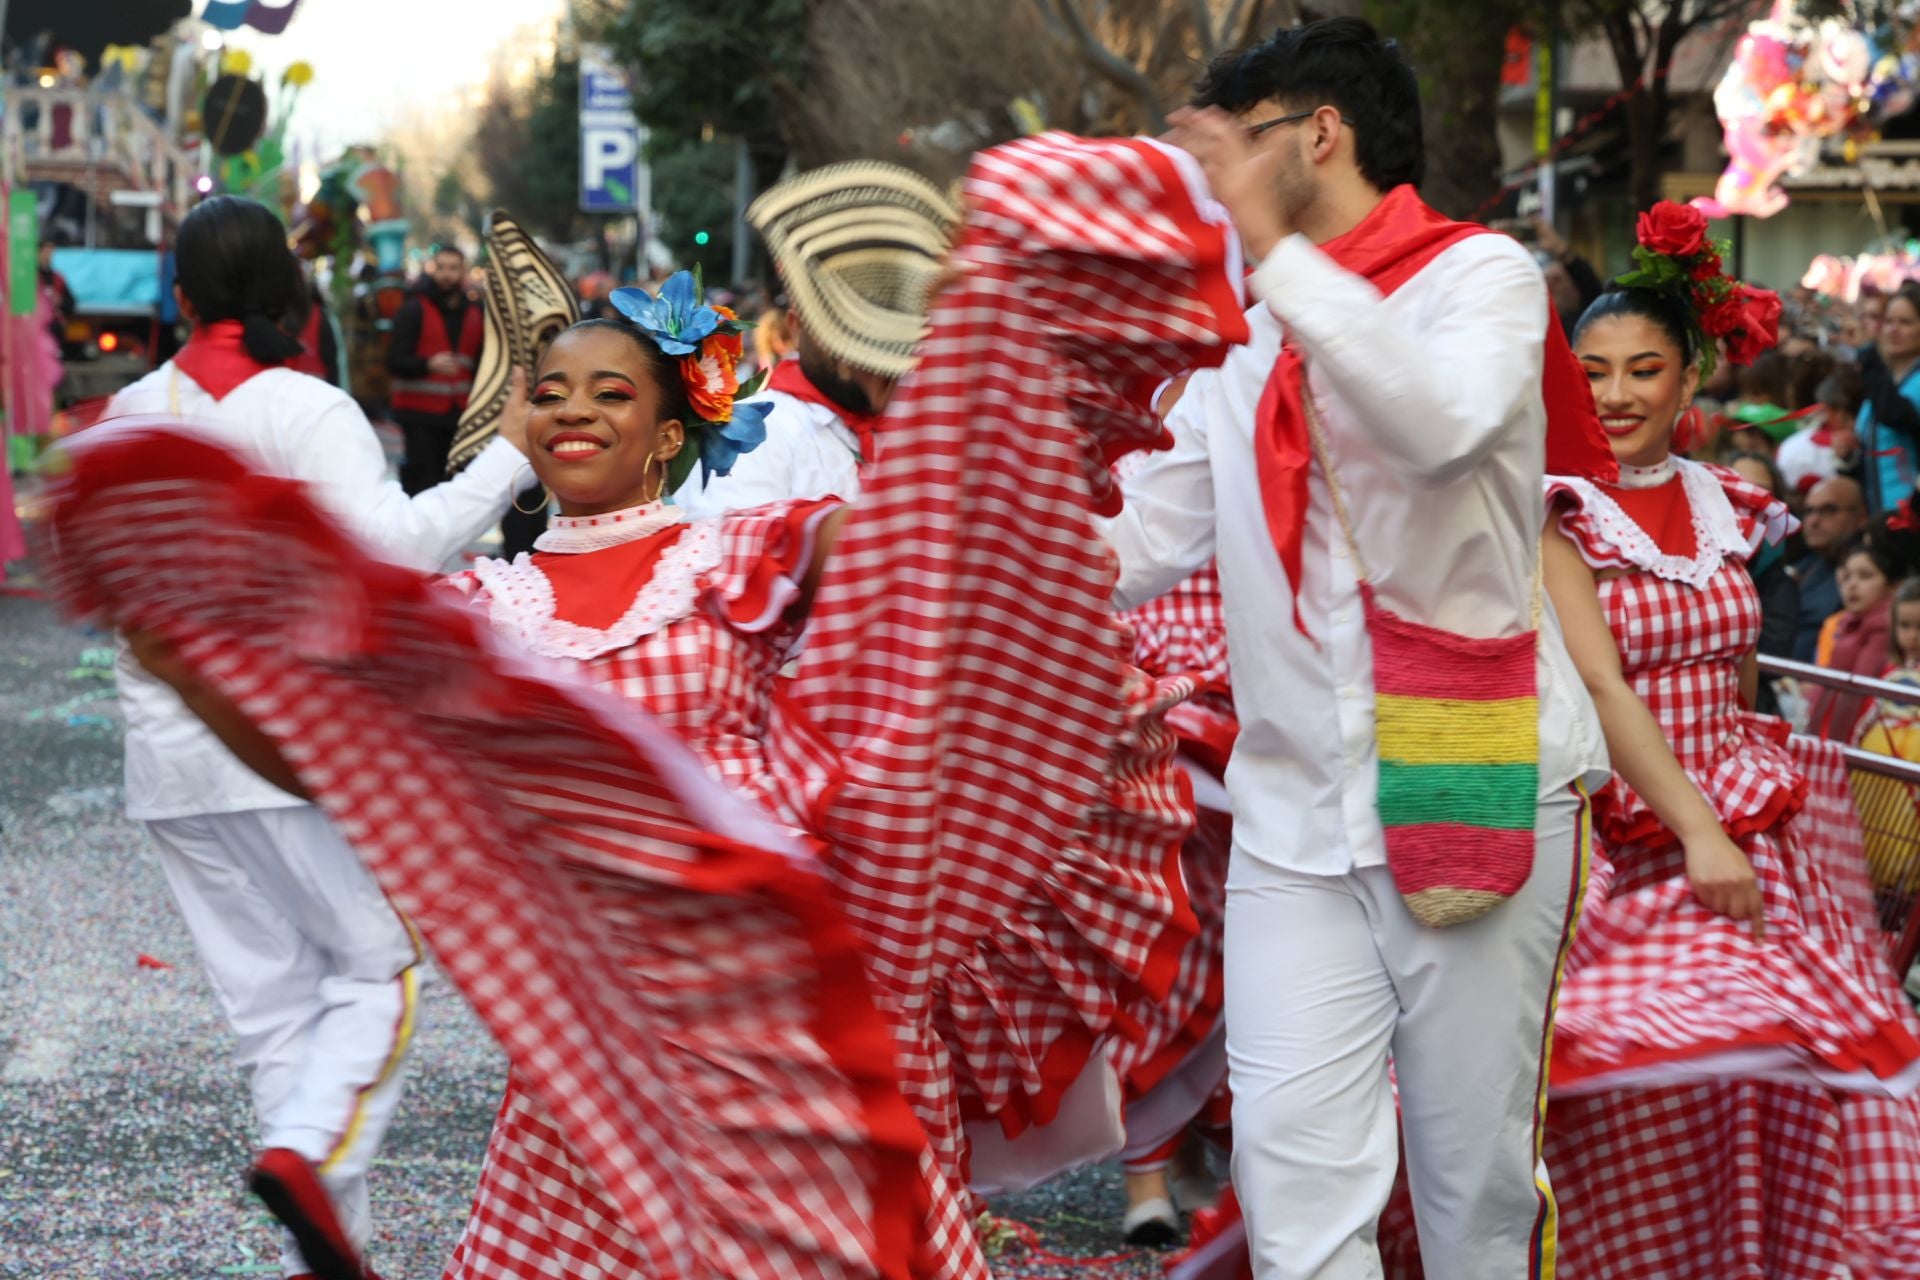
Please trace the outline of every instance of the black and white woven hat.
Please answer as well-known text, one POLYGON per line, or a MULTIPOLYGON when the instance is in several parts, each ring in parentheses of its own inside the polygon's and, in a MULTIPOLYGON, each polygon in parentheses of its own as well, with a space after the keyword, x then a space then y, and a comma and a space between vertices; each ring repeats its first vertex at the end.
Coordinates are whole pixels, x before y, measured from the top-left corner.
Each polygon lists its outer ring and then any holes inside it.
POLYGON ((872 373, 896 379, 912 369, 914 349, 923 335, 929 295, 962 214, 958 206, 934 184, 910 170, 882 162, 856 161, 827 166, 784 180, 761 195, 748 209, 747 220, 763 238, 806 332, 827 355, 872 373))

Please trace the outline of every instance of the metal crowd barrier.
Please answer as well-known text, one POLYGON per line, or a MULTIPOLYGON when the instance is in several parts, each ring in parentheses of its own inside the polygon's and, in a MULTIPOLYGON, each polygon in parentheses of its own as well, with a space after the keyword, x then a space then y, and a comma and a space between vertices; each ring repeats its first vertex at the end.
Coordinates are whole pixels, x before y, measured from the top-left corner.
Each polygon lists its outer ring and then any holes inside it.
MULTIPOLYGON (((1863 832, 1877 921, 1896 973, 1904 980, 1920 950, 1920 732, 1914 732, 1915 748, 1912 758, 1843 744, 1852 789, 1863 832)), ((1791 678, 1802 685, 1856 694, 1920 711, 1920 688, 1841 672, 1763 655, 1758 659, 1762 675, 1791 678)), ((1882 736, 1893 749, 1899 750, 1898 735, 1891 732, 1882 736)))

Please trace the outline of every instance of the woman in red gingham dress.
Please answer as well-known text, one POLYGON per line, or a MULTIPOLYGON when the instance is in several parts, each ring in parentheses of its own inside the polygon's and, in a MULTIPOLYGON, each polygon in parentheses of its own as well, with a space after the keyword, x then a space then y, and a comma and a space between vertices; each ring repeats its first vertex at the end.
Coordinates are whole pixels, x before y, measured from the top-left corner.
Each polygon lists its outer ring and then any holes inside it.
MULTIPOLYGON (((1783 722, 1750 713, 1761 608, 1745 564, 1764 539, 1778 541, 1794 527, 1782 504, 1729 471, 1674 457, 1673 435, 1716 337, 1737 362, 1771 346, 1776 299, 1724 281, 1705 256, 1675 262, 1676 291, 1617 287, 1588 308, 1573 337, 1622 472, 1617 486, 1551 476, 1543 574, 1568 647, 1597 703, 1616 774, 1595 797, 1596 845, 1586 899, 1558 999, 1543 1152, 1557 1206, 1558 1274, 1563 1280, 1913 1280, 1920 1263, 1920 1030, 1878 946, 1844 759, 1833 744, 1791 737, 1783 722), (1726 298, 1709 338, 1687 289, 1726 298)), ((1382 1253, 1397 1280, 1421 1275, 1404 1182, 1381 1219, 1382 1253)), ((1666 243, 1704 243, 1704 218, 1667 204, 1641 220, 1642 244, 1659 259, 1666 243)))
MULTIPOLYGON (((1545 1155, 1561 1210, 1559 1274, 1568 1278, 1920 1276, 1920 1112, 1910 1094, 1920 1079, 1920 1030, 1882 955, 1863 887, 1862 853, 1843 762, 1833 745, 1791 738, 1784 723, 1750 713, 1760 604, 1744 563, 1760 544, 1792 532, 1791 516, 1769 495, 1728 472, 1672 456, 1673 427, 1697 380, 1698 318, 1684 298, 1639 288, 1609 292, 1583 318, 1575 342, 1623 471, 1618 487, 1550 478, 1546 578, 1570 648, 1597 701, 1617 773, 1595 798, 1597 854, 1556 1017, 1545 1155)), ((1762 295, 1735 292, 1751 329, 1726 335, 1732 359, 1770 344, 1762 295)))
MULTIPOLYGON (((576 515, 558 517, 531 557, 479 565, 459 584, 500 635, 542 657, 576 663, 592 683, 639 703, 693 746, 718 776, 816 840, 895 1025, 896 1066, 932 1146, 923 1171, 935 1276, 984 1274, 963 1208, 968 1165, 962 1119, 996 1124, 1007 1137, 1047 1120, 1131 997, 1164 997, 1191 927, 1174 866, 1189 801, 1156 712, 1192 686, 1125 676, 1123 635, 1102 608, 1111 572, 1086 520, 1086 434, 1107 450, 1157 428, 1152 419, 1110 392, 1068 400, 1065 383, 1138 384, 1221 352, 1239 314, 1231 289, 1199 293, 1175 280, 1226 280, 1225 236, 1193 211, 1182 160, 1147 144, 1034 140, 984 157, 969 186, 975 222, 953 259, 959 278, 937 312, 922 373, 890 411, 889 448, 852 514, 835 501, 789 503, 696 522, 657 502, 675 441, 608 424, 685 415, 685 406, 650 403, 647 382, 671 392, 672 363, 660 367, 653 300, 627 299, 638 328, 589 321, 555 341, 534 390, 534 469, 576 515), (1022 314, 1051 326, 1141 324, 1124 307, 1145 297, 1162 308, 1158 330, 1107 333, 1085 370, 1034 353, 1023 409, 1003 425, 948 405, 1004 359, 1022 314), (1062 217, 1061 183, 1083 192, 1089 174, 1159 193, 1142 241, 1108 244, 1131 298, 1079 261, 1034 260, 1068 229, 1030 225, 1042 207, 1062 217), (1027 460, 1018 506, 993 491, 989 453, 954 471, 955 446, 1027 460), (957 670, 935 681, 902 675, 891 634, 943 659, 957 670), (1060 684, 1053 665, 1085 672, 1038 736, 1028 708, 1060 684), (1031 670, 1012 704, 977 683, 975 649, 999 671, 1031 670), (1023 626, 994 577, 1021 581, 1032 616, 1023 626), (806 661, 775 693, 811 609, 806 661), (1081 291, 1071 314, 1037 292, 1065 286, 1081 291), (995 505, 1001 528, 969 518, 974 497, 995 505), (971 317, 943 346, 942 314, 971 317), (954 743, 977 742, 970 766, 953 756, 954 743), (1046 793, 1022 794, 1020 777, 1042 779, 1046 793), (969 569, 983 560, 1008 562, 1000 575, 969 569), (928 540, 908 562, 899 551, 911 539, 928 540), (1049 581, 1018 568, 1035 556, 1049 581)), ((567 1256, 574 1272, 626 1274, 633 1248, 620 1219, 516 1077, 499 1114, 471 1221, 449 1268, 450 1280, 513 1275, 511 1256, 567 1256)))
POLYGON ((1192 804, 1160 715, 1193 686, 1141 676, 1111 610, 1113 559, 1088 516, 1119 504, 1104 462, 1158 438, 1145 393, 1171 374, 1216 361, 1246 334, 1225 219, 1208 212, 1197 165, 1155 143, 1041 136, 981 154, 968 180, 970 219, 915 376, 890 407, 890 447, 853 510, 803 502, 698 523, 651 501, 693 424, 709 463, 751 444, 752 416, 733 406, 729 333, 691 299, 628 299, 635 324, 586 324, 556 339, 541 368, 530 453, 568 511, 537 556, 462 576, 458 609, 409 572, 373 561, 286 482, 158 430, 85 449, 58 514, 67 598, 159 639, 141 650, 209 697, 194 704, 255 767, 328 807, 506 1048, 513 1073, 451 1276, 537 1280, 616 1275, 652 1280, 984 1278, 965 1204, 966 1118, 1016 1134, 1047 1123, 1134 998, 1164 996, 1192 927, 1176 867, 1192 804), (808 642, 795 676, 772 691, 805 616, 808 642))

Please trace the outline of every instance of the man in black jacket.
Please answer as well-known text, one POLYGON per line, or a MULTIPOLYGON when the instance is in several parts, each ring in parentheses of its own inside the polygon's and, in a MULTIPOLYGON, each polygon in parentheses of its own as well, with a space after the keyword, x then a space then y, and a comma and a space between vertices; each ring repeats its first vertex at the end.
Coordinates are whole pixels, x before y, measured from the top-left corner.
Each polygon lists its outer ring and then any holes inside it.
POLYGON ((471 388, 484 337, 479 303, 467 295, 465 255, 454 246, 440 246, 395 318, 386 364, 394 379, 389 402, 393 418, 402 429, 406 452, 399 479, 408 494, 417 494, 445 480, 450 449, 471 388))

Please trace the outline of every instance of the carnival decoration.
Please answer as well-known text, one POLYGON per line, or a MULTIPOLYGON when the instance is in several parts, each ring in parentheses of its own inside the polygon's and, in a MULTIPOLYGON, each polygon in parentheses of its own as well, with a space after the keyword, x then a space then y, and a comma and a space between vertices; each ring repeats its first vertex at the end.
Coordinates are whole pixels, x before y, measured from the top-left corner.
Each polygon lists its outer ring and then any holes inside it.
POLYGON ((1815 257, 1800 282, 1801 286, 1823 296, 1850 303, 1857 301, 1864 289, 1890 296, 1906 283, 1920 279, 1920 241, 1909 240, 1903 244, 1854 256, 1823 254, 1815 257))
POLYGON ((357 199, 351 189, 352 177, 365 162, 351 152, 322 169, 317 190, 296 213, 290 239, 297 255, 309 261, 323 257, 332 257, 343 263, 349 261, 358 244, 357 199))
POLYGON ((216 154, 224 158, 237 157, 249 151, 261 139, 266 127, 269 105, 263 86, 247 75, 247 65, 240 57, 230 56, 228 66, 240 69, 225 69, 209 88, 202 103, 201 114, 206 140, 216 154))
POLYGON ((344 328, 350 387, 356 395, 371 403, 384 398, 389 377, 385 365, 387 335, 405 298, 404 255, 405 220, 399 198, 400 186, 398 177, 371 147, 353 147, 320 170, 318 189, 290 216, 290 242, 297 256, 308 262, 329 259, 331 310, 344 328))
POLYGON ((302 0, 277 0, 276 4, 263 0, 209 0, 200 18, 209 25, 220 30, 235 30, 244 24, 266 35, 276 35, 285 31, 302 0))
POLYGON ((489 265, 486 275, 485 339, 466 409, 462 413, 449 456, 448 472, 460 470, 493 439, 509 397, 513 369, 533 370, 554 338, 581 317, 579 302, 564 275, 526 231, 504 210, 493 211, 485 240, 489 265))
MULTIPOLYGON (((284 201, 279 197, 286 165, 286 133, 302 90, 313 80, 313 69, 307 62, 294 62, 281 75, 278 92, 269 109, 266 128, 258 140, 237 154, 226 154, 219 168, 223 190, 285 209, 293 202, 291 193, 284 201)), ((242 51, 231 51, 222 63, 224 74, 246 76, 251 70, 251 59, 242 51)))
POLYGON ((400 181, 398 175, 384 163, 369 163, 355 172, 350 189, 361 205, 367 220, 365 231, 366 239, 373 252, 377 269, 383 276, 400 274, 404 269, 404 249, 408 223, 402 213, 399 198, 400 181))
POLYGON ((1901 3, 1887 20, 1869 27, 1853 26, 1845 16, 1815 16, 1806 0, 1776 0, 1768 16, 1750 24, 1713 96, 1729 159, 1712 195, 1692 202, 1711 218, 1743 214, 1764 218, 1779 212, 1790 200, 1779 184, 1783 177, 1808 170, 1818 161, 1823 142, 1845 138, 1850 146, 1871 135, 1879 123, 1912 107, 1920 63, 1912 48, 1916 4, 1901 3))

